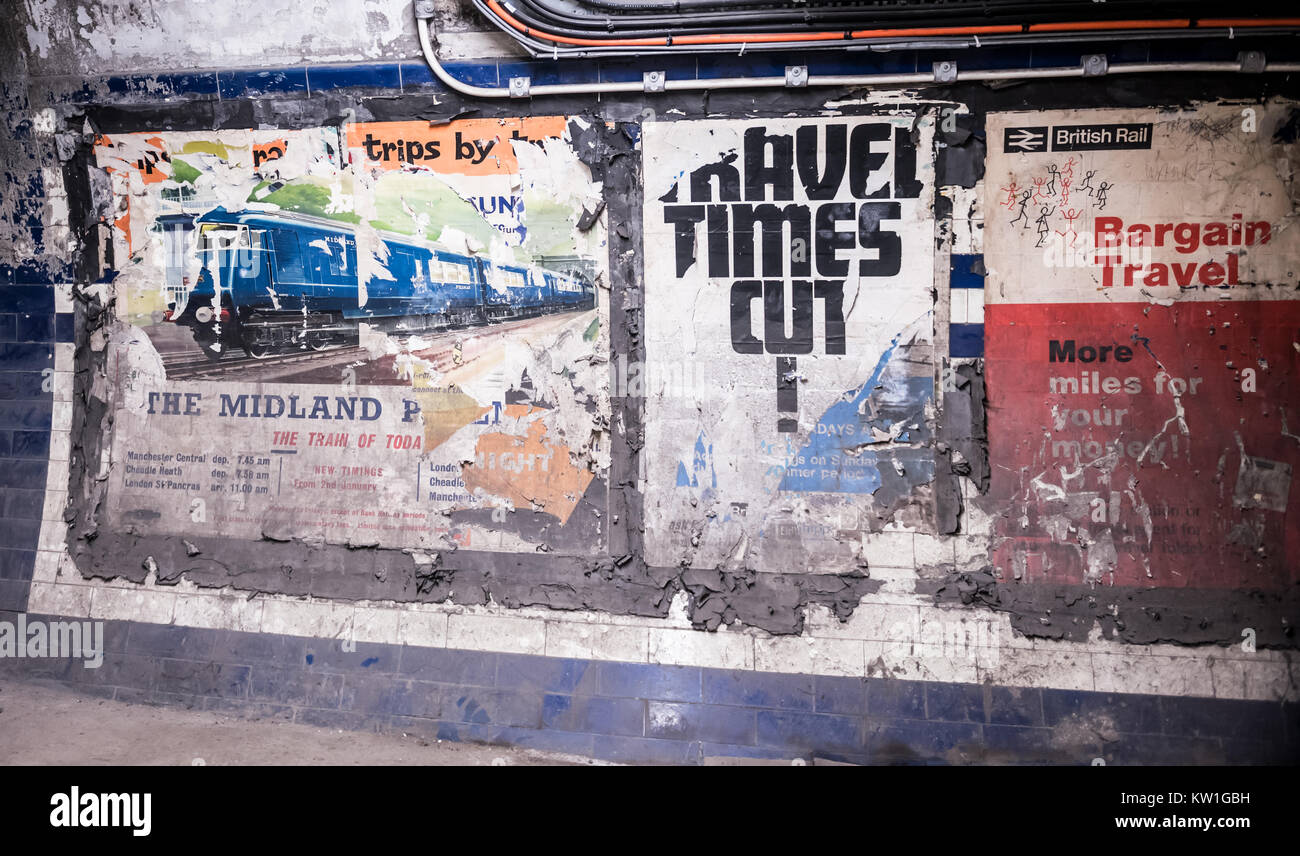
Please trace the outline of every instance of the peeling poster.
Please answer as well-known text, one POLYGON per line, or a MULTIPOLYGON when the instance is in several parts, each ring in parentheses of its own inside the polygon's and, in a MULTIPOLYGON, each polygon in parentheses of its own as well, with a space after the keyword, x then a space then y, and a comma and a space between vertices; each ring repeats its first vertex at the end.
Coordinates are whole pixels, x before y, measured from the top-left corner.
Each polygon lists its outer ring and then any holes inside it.
POLYGON ((1300 578, 1300 541, 1293 470, 1300 462, 1300 413, 1294 381, 1300 371, 1300 232, 1296 227, 1300 149, 1295 140, 1296 104, 1274 102, 1157 110, 1085 110, 991 115, 987 122, 990 153, 985 181, 987 294, 986 341, 992 493, 1006 511, 998 520, 996 563, 1006 577, 1032 582, 1228 589, 1284 589, 1300 578))
POLYGON ((95 153, 113 188, 114 289, 119 322, 108 343, 115 413, 110 458, 104 462, 113 524, 140 534, 203 533, 250 539, 301 539, 398 548, 536 551, 589 555, 603 550, 609 455, 607 248, 603 219, 579 230, 585 212, 599 210, 603 190, 569 144, 573 122, 563 116, 517 119, 353 124, 337 129, 138 133, 99 138, 95 153))
POLYGON ((910 114, 855 117, 650 123, 645 126, 646 366, 618 369, 620 394, 646 396, 645 488, 648 551, 651 563, 793 572, 841 572, 855 568, 862 533, 892 524, 925 528, 932 525, 932 286, 934 257, 932 126, 910 114))

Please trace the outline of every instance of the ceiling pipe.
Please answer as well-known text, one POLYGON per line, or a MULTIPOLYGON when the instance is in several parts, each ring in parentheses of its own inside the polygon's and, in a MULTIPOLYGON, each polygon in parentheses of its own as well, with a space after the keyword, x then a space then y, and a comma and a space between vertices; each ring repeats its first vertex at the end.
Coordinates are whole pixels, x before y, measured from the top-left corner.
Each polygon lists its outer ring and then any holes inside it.
MULTIPOLYGON (((850 54, 865 52, 884 54, 906 50, 928 51, 951 50, 999 46, 1020 46, 1095 41, 1095 35, 1086 33, 1060 32, 1027 37, 1023 34, 895 39, 843 40, 799 43, 800 50, 833 49, 850 54)), ((665 54, 680 56, 703 53, 718 55, 725 52, 714 45, 679 45, 630 48, 625 47, 599 48, 562 46, 542 42, 528 35, 519 34, 491 15, 483 0, 471 0, 490 21, 517 42, 532 56, 543 59, 635 58, 651 62, 650 57, 665 54)), ((1226 28, 1212 31, 1198 30, 1117 31, 1106 35, 1107 41, 1122 41, 1189 38, 1235 38, 1235 30, 1226 28)), ((733 45, 725 51, 741 56, 750 51, 784 50, 789 48, 779 44, 747 44, 741 44, 738 53, 733 45)), ((1252 30, 1252 35, 1277 35, 1279 30, 1252 30)))
POLYGON ((733 89, 886 86, 945 84, 963 81, 1059 79, 1120 74, 1187 72, 1299 72, 1300 63, 1267 63, 1261 53, 1243 52, 1238 62, 1180 62, 1108 64, 1106 55, 1096 54, 1083 57, 1080 66, 1031 69, 977 70, 959 72, 955 62, 935 63, 931 73, 840 75, 809 75, 805 66, 787 66, 784 76, 701 79, 669 79, 664 71, 646 71, 641 81, 532 85, 528 77, 511 78, 509 87, 486 87, 469 84, 454 77, 440 62, 433 41, 436 34, 433 30, 434 5, 432 0, 415 0, 414 5, 418 35, 424 57, 435 76, 447 87, 466 96, 489 99, 526 98, 553 95, 577 95, 626 94, 733 89))

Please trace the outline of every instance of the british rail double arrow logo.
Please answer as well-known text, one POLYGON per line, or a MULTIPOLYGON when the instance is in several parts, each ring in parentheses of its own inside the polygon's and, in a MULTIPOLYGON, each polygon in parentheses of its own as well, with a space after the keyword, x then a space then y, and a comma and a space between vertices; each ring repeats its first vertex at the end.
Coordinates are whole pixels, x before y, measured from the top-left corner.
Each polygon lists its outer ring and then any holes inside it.
POLYGON ((1007 128, 1004 133, 1004 151, 1039 152, 1047 150, 1048 132, 1048 126, 1035 127, 1007 128))

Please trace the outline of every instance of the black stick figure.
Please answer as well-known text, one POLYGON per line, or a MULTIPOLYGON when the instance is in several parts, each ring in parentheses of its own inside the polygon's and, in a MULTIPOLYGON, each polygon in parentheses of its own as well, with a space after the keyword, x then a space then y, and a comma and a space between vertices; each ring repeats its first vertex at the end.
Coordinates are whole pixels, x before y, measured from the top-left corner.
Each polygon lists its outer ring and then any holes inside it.
POLYGON ((1025 230, 1029 228, 1029 222, 1026 210, 1026 207, 1032 195, 1032 191, 1026 189, 1023 193, 1018 203, 1018 213, 1015 219, 1011 221, 1010 226, 1018 222, 1023 218, 1025 230))
POLYGON ((1060 174, 1058 168, 1055 164, 1049 164, 1048 169, 1050 178, 1047 187, 1049 195, 1055 195, 1055 183, 1060 174))
POLYGON ((1047 207, 1043 206, 1040 211, 1040 214, 1036 221, 1038 240, 1034 246, 1041 247, 1046 236, 1050 230, 1048 223, 1048 217, 1055 211, 1054 207, 1050 212, 1047 207))
POLYGON ((1089 196, 1093 196, 1095 190, 1090 183, 1097 170, 1088 170, 1082 183, 1078 187, 1079 190, 1086 190, 1089 196))
POLYGON ((1103 181, 1097 189, 1096 199, 1099 209, 1104 209, 1107 201, 1107 194, 1113 185, 1109 182, 1103 181))

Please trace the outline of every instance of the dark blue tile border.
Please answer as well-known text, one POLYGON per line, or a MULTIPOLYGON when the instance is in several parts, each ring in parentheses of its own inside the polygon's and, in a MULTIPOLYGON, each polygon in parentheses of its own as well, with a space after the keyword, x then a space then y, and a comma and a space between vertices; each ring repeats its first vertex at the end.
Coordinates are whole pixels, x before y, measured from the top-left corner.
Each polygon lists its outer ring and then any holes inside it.
POLYGON ((580 61, 570 60, 538 60, 531 62, 504 62, 498 64, 498 75, 502 86, 508 86, 510 78, 525 76, 529 77, 531 86, 566 84, 577 84, 596 83, 600 78, 599 64, 593 60, 580 61))
POLYGON ((973 271, 977 263, 982 266, 983 260, 982 254, 961 254, 953 253, 950 258, 950 288, 983 288, 985 284, 984 275, 973 271))
POLYGON ((841 53, 836 52, 827 54, 823 57, 818 55, 810 56, 807 61, 811 75, 890 74, 908 74, 931 69, 928 61, 923 64, 919 54, 913 50, 882 51, 876 50, 852 50, 841 53))
POLYGON ((236 70, 222 71, 218 73, 219 93, 222 99, 245 97, 254 97, 270 94, 285 94, 308 91, 307 71, 306 67, 292 67, 288 68, 253 70, 236 70))
MULTIPOLYGON (((46 377, 53 367, 53 346, 57 327, 53 283, 65 280, 59 264, 32 263, 0 267, 0 609, 25 609, 35 564, 47 478, 53 404, 46 377)), ((45 203, 45 187, 41 173, 34 171, 21 172, 16 166, 5 173, 5 192, 16 197, 17 224, 25 228, 39 251, 43 240, 40 213, 45 203)))
POLYGON ((0 290, 0 312, 22 314, 52 315, 54 311, 54 290, 52 286, 53 280, 35 283, 18 279, 15 284, 0 290))
MULTIPOLYGON (((851 763, 924 764, 1007 763, 1088 765, 1100 757, 1108 763, 1293 763, 1300 759, 1296 735, 1287 729, 1300 711, 1298 705, 910 681, 761 673, 368 644, 344 652, 338 641, 113 621, 105 623, 105 657, 102 669, 88 670, 75 660, 0 660, 0 677, 56 679, 80 691, 137 703, 179 706, 353 730, 396 731, 439 739, 508 744, 635 763, 700 763, 711 757, 763 760, 822 759, 851 763)), ((21 552, 0 547, 0 603, 19 603, 11 594, 25 585, 21 552)))
MULTIPOLYGON (((986 721, 985 689, 977 685, 932 683, 925 686, 926 708, 926 718, 933 720, 955 722, 975 722, 982 723, 986 721)), ((1036 696, 1036 691, 1030 690, 1036 696)))
POLYGON ((25 313, 14 317, 14 341, 23 342, 50 342, 54 341, 55 325, 55 319, 53 314, 33 314, 25 313))
POLYGON ((0 343, 0 366, 4 366, 7 372, 41 372, 47 368, 53 368, 53 350, 50 345, 38 343, 0 343))
POLYGON ((309 90, 314 93, 339 89, 401 89, 401 72, 396 64, 377 64, 371 65, 327 66, 311 65, 306 68, 306 77, 309 90))
POLYGON ((813 676, 760 672, 720 672, 710 671, 703 674, 703 701, 707 703, 751 707, 774 708, 810 712, 814 711, 815 693, 813 676))
MULTIPOLYGON (((486 63, 476 63, 454 62, 443 64, 444 69, 456 80, 473 86, 496 87, 499 81, 497 63, 494 61, 486 63)), ((448 91, 442 82, 436 79, 432 71, 425 62, 400 64, 400 77, 402 93, 437 92, 448 91)))
POLYGON ((33 573, 35 558, 35 551, 31 549, 20 549, 0 548, 0 580, 30 581, 33 573))
POLYGON ((163 99, 186 95, 197 95, 216 96, 219 91, 218 78, 216 72, 183 72, 146 75, 111 76, 104 79, 104 83, 110 93, 115 95, 142 96, 151 99, 163 99))
POLYGON ((984 324, 949 324, 950 347, 949 356, 960 358, 975 358, 982 357, 984 352, 984 324))
POLYGON ((640 60, 623 60, 607 59, 599 62, 599 81, 604 82, 641 82, 646 71, 664 71, 670 79, 695 79, 697 75, 697 59, 693 56, 672 56, 663 55, 640 60))
MULTIPOLYGON (((890 74, 928 73, 937 61, 954 60, 959 69, 1077 67, 1085 54, 1104 53, 1111 64, 1185 60, 1235 61, 1240 51, 1260 50, 1273 62, 1300 60, 1300 46, 1294 38, 1241 35, 1230 41, 1221 37, 1088 42, 1043 42, 1032 45, 992 45, 926 50, 877 51, 866 48, 802 52, 709 53, 694 55, 654 55, 635 60, 560 59, 452 61, 443 64, 457 79, 476 86, 506 86, 510 77, 528 76, 533 85, 588 83, 598 81, 641 81, 644 71, 663 70, 676 79, 711 79, 736 76, 782 76, 787 65, 806 65, 811 75, 890 74)), ((136 102, 184 97, 229 99, 350 89, 415 93, 446 90, 422 60, 404 62, 298 66, 275 69, 230 69, 217 72, 178 71, 149 75, 121 75, 90 79, 46 78, 55 102, 86 103, 117 100, 136 102)))

